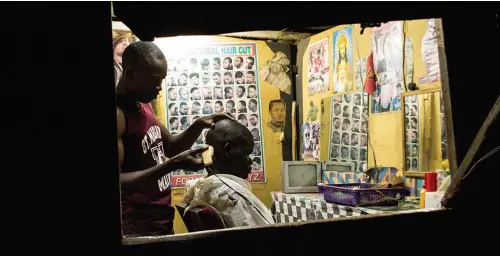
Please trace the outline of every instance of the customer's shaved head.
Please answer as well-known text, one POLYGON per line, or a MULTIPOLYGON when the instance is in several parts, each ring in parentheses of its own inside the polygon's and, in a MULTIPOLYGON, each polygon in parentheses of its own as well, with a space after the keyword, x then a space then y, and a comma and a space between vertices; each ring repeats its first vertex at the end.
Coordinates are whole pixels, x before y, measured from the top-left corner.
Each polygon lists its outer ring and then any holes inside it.
POLYGON ((251 132, 244 126, 235 120, 224 119, 218 122, 214 125, 212 129, 208 132, 206 140, 207 144, 211 145, 214 147, 217 145, 221 145, 223 146, 227 143, 229 143, 237 145, 241 143, 244 144, 251 144, 253 148, 253 138, 251 132))
POLYGON ((254 144, 253 137, 250 131, 244 126, 237 121, 226 119, 218 122, 208 131, 206 138, 206 143, 210 145, 214 148, 214 153, 212 169, 213 173, 231 174, 241 178, 246 179, 251 170, 252 159, 248 156, 253 152, 254 144))

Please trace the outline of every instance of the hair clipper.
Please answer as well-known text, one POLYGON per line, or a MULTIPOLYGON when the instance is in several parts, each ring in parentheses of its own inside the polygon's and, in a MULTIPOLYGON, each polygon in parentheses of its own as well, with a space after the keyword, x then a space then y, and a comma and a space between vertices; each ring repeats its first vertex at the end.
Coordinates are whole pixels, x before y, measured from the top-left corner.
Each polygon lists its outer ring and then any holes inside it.
POLYGON ((202 153, 202 159, 204 166, 208 166, 212 165, 213 160, 212 159, 213 154, 214 150, 212 146, 209 146, 207 150, 202 153))

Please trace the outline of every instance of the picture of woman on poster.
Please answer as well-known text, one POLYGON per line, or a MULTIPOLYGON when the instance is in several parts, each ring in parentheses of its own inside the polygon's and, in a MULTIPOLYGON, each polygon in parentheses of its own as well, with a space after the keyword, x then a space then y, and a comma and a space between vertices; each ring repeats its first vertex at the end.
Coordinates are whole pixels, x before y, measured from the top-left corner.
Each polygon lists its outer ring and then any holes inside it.
POLYGON ((115 31, 113 31, 113 57, 114 61, 115 81, 115 87, 120 79, 123 72, 122 65, 122 55, 127 46, 136 41, 134 37, 131 32, 115 31))

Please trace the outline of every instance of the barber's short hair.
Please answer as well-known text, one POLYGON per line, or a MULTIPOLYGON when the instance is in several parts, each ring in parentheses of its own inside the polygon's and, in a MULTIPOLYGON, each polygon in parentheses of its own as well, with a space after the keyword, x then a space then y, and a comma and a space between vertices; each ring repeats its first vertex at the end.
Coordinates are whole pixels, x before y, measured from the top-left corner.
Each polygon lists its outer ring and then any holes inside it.
POLYGON ((133 68, 141 64, 144 60, 148 58, 161 59, 167 61, 162 51, 158 47, 155 43, 151 42, 143 41, 139 41, 131 44, 124 50, 122 57, 122 65, 123 69, 133 68))

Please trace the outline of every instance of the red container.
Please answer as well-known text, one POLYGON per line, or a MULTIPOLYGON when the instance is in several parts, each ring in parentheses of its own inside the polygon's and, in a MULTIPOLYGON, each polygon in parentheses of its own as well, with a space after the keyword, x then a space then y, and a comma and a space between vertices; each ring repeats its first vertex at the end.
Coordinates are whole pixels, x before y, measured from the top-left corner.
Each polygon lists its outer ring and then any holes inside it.
POLYGON ((427 192, 433 192, 437 191, 437 173, 435 172, 429 172, 425 173, 425 187, 427 192))

